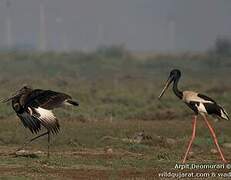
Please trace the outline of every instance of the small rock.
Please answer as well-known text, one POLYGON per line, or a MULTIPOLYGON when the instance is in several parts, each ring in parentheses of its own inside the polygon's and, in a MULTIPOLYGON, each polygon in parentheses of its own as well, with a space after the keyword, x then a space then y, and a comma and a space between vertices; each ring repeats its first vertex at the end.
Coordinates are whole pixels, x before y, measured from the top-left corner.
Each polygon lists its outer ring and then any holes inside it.
POLYGON ((137 143, 138 143, 138 144, 142 142, 143 139, 141 138, 136 138, 138 139, 133 139, 132 142, 137 143))
POLYGON ((20 150, 15 153, 15 154, 19 156, 23 156, 31 153, 27 150, 20 150))
POLYGON ((193 151, 189 151, 188 155, 189 153, 189 156, 193 156, 194 154, 194 152, 193 151))
POLYGON ((144 130, 143 130, 140 132, 136 133, 133 137, 134 142, 136 143, 140 143, 145 140, 152 140, 152 137, 149 135, 145 134, 144 130))
POLYGON ((213 154, 217 154, 218 153, 217 149, 212 149, 209 151, 213 154))
POLYGON ((28 157, 33 158, 37 158, 38 156, 38 155, 27 150, 20 150, 16 152, 15 153, 16 156, 28 157))
POLYGON ((175 145, 177 142, 175 139, 171 138, 166 138, 166 143, 170 145, 175 145))
POLYGON ((106 151, 106 153, 111 154, 113 153, 113 149, 112 148, 108 148, 106 151))
POLYGON ((144 133, 144 131, 142 131, 137 133, 133 136, 133 139, 136 144, 137 143, 141 143, 142 139, 143 141, 145 136, 144 133))
POLYGON ((45 153, 41 151, 38 151, 34 152, 34 154, 43 154, 45 153))

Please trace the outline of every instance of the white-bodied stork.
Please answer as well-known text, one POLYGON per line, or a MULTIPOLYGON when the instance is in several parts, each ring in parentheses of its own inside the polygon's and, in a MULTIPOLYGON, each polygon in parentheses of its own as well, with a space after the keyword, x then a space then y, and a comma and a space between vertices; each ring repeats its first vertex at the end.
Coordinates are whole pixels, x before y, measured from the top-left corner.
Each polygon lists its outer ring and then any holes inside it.
POLYGON ((27 86, 24 86, 19 90, 12 96, 6 99, 2 100, 2 102, 6 102, 11 101, 12 103, 12 107, 17 114, 23 124, 25 128, 29 128, 32 133, 36 134, 40 131, 42 126, 48 131, 33 138, 24 144, 24 146, 17 150, 20 150, 28 144, 36 139, 45 135, 48 135, 48 158, 49 156, 50 133, 55 134, 59 133, 60 126, 58 120, 55 116, 52 111, 55 108, 61 107, 64 105, 69 105, 78 106, 79 104, 75 101, 72 100, 71 96, 66 94, 49 90, 33 89, 27 86))
POLYGON ((219 146, 217 138, 213 128, 212 127, 209 122, 206 115, 215 115, 223 119, 228 120, 229 120, 229 118, 227 112, 218 104, 212 99, 202 94, 191 91, 180 91, 177 86, 179 80, 181 76, 181 74, 180 70, 176 69, 175 69, 171 71, 167 81, 164 88, 159 96, 159 100, 161 98, 164 93, 171 83, 173 83, 173 91, 177 97, 181 99, 190 108, 194 111, 195 115, 193 119, 193 129, 191 139, 189 142, 187 149, 182 162, 185 163, 192 144, 196 134, 196 123, 198 114, 202 115, 202 116, 205 121, 205 122, 209 129, 219 153, 223 162, 227 162, 219 146))

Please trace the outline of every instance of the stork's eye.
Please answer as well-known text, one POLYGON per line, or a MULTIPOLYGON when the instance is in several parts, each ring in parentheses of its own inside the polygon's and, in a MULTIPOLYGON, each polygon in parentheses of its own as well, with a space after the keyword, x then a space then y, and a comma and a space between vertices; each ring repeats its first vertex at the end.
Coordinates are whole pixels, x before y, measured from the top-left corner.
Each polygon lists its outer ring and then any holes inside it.
POLYGON ((15 103, 13 106, 16 111, 19 111, 20 109, 20 104, 19 103, 15 103))

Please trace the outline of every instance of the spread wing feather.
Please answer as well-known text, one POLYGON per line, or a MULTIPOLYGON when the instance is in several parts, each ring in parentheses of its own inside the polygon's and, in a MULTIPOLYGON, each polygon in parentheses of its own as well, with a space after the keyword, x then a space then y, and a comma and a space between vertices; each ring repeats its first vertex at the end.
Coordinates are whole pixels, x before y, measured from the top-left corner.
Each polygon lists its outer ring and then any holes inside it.
POLYGON ((61 104, 66 100, 71 98, 72 97, 66 94, 53 91, 49 90, 43 90, 37 89, 35 90, 34 90, 24 103, 25 108, 26 107, 30 106, 31 107, 39 107, 50 110, 58 107, 62 105, 61 104))
POLYGON ((64 104, 76 106, 78 106, 78 103, 70 99, 72 97, 66 94, 49 90, 47 90, 35 89, 24 93, 20 96, 13 99, 12 100, 12 106, 15 111, 25 127, 31 129, 29 130, 33 133, 38 133, 38 132, 41 128, 41 126, 44 126, 49 131, 54 134, 58 134, 60 127, 59 123, 57 119, 54 115, 52 111, 52 109, 59 107, 64 104))
POLYGON ((36 118, 30 115, 29 113, 25 112, 21 114, 17 113, 18 118, 19 117, 23 124, 25 128, 29 128, 31 132, 36 134, 40 131, 41 127, 41 122, 36 118))
POLYGON ((59 131, 60 126, 58 121, 57 119, 52 112, 53 111, 47 110, 39 107, 37 108, 31 108, 32 111, 25 111, 22 113, 17 113, 17 115, 23 123, 24 127, 29 128, 31 132, 37 134, 41 129, 41 125, 45 127, 49 131, 54 134, 57 134, 59 131))
POLYGON ((37 107, 39 108, 34 108, 36 112, 37 112, 35 116, 36 116, 36 117, 41 123, 44 127, 48 129, 48 131, 49 131, 56 134, 58 133, 60 127, 59 123, 57 119, 54 115, 51 110, 43 109, 45 108, 37 107))

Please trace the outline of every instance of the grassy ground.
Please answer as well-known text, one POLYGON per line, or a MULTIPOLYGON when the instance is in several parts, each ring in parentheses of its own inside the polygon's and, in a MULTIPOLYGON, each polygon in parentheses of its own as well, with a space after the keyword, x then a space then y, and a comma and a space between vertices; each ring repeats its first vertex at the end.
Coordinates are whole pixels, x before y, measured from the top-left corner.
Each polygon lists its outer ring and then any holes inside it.
MULTIPOLYGON (((51 156, 48 160, 46 156, 46 137, 42 138, 27 147, 32 156, 26 157, 14 155, 15 150, 23 144, 24 140, 32 137, 29 131, 24 129, 20 121, 14 113, 9 104, 0 104, 0 179, 7 179, 146 179, 156 179, 160 172, 177 171, 174 167, 176 163, 180 162, 191 134, 191 121, 192 115, 190 110, 174 96, 170 89, 164 96, 162 101, 158 101, 157 98, 171 69, 178 68, 182 71, 182 78, 180 82, 180 88, 194 90, 204 93, 214 98, 225 107, 227 111, 231 111, 231 97, 230 93, 231 87, 230 69, 231 65, 230 57, 200 54, 160 55, 140 56, 134 55, 123 49, 115 49, 111 48, 89 53, 78 52, 57 54, 52 52, 43 54, 39 53, 24 53, 20 52, 10 53, 0 53, 0 96, 5 98, 24 84, 28 84, 36 88, 51 89, 68 93, 81 103, 78 109, 64 109, 54 110, 60 120, 61 128, 60 133, 52 138, 51 156), (138 143, 131 140, 135 134, 142 131, 151 138, 138 143)), ((209 133, 202 119, 198 123, 197 136, 188 163, 221 163, 209 133)), ((227 159, 231 160, 229 143, 231 134, 228 121, 215 121, 210 120, 214 126, 227 159)))
MULTIPOLYGON (((17 156, 14 153, 17 148, 21 146, 25 139, 31 137, 30 133, 24 130, 16 118, 15 120, 10 121, 2 120, 1 125, 0 167, 1 174, 0 177, 3 178, 17 177, 22 179, 31 178, 47 178, 62 179, 65 177, 71 179, 89 179, 93 176, 99 179, 125 179, 155 177, 157 178, 158 174, 165 171, 178 171, 174 168, 176 163, 180 163, 191 134, 191 121, 174 120, 152 121, 127 120, 125 121, 107 121, 83 122, 67 120, 63 119, 61 123, 62 127, 60 134, 52 138, 51 157, 47 160, 46 147, 46 137, 42 138, 27 147, 31 155, 29 157, 17 156), (152 139, 145 140, 140 143, 129 141, 136 133, 143 130, 148 135, 152 137, 152 139)), ((213 152, 215 148, 209 133, 205 126, 201 118, 198 125, 197 137, 193 146, 192 152, 187 163, 195 163, 199 164, 210 163, 222 163, 217 152, 213 152)), ((230 143, 230 138, 229 122, 226 121, 222 122, 212 122, 215 126, 219 141, 222 145, 230 143)), ((231 148, 224 146, 223 148, 227 159, 231 161, 231 148)))
MULTIPOLYGON (((185 112, 182 104, 178 102, 172 92, 168 91, 162 103, 158 102, 157 98, 171 69, 176 68, 182 70, 182 78, 179 85, 181 89, 188 90, 195 90, 209 95, 224 105, 228 112, 231 110, 229 106, 231 99, 229 92, 231 88, 229 74, 230 74, 231 62, 229 57, 216 57, 202 54, 196 55, 187 54, 179 55, 161 55, 140 59, 127 52, 115 53, 105 53, 101 52, 83 53, 74 52, 69 54, 44 53, 46 54, 34 53, 0 53, 0 79, 1 85, 0 92, 0 96, 5 97, 14 92, 24 84, 28 84, 35 88, 53 89, 59 91, 63 91, 70 94, 81 103, 79 111, 62 110, 58 111, 61 117, 80 118, 84 120, 93 119, 106 119, 109 117, 116 119, 141 119, 146 120, 162 118, 166 110, 173 116, 166 116, 166 118, 180 118, 185 112)), ((1 115, 2 118, 8 117, 13 114, 8 107, 4 105, 0 105, 1 115)))

